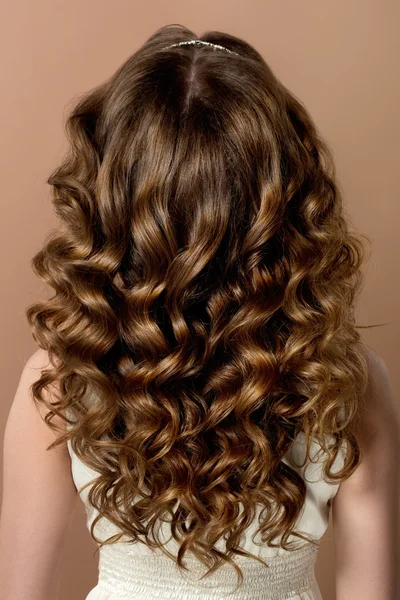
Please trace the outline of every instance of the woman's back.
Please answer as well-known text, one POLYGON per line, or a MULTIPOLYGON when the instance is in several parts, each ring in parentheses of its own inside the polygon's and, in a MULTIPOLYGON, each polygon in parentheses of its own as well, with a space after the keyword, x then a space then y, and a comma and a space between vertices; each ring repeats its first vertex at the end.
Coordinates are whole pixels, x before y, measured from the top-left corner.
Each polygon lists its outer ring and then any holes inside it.
MULTIPOLYGON (((315 441, 312 447, 313 461, 305 461, 306 452, 304 435, 300 433, 289 449, 283 461, 302 476, 307 489, 305 502, 298 523, 297 530, 310 536, 315 543, 296 540, 295 536, 290 537, 298 544, 299 550, 289 551, 280 547, 272 548, 263 544, 254 521, 243 536, 240 545, 247 551, 266 560, 269 568, 247 557, 235 557, 245 574, 244 588, 235 591, 235 577, 231 566, 226 564, 207 579, 200 581, 201 575, 205 572, 204 566, 191 556, 187 563, 191 571, 184 575, 177 569, 175 563, 161 551, 141 543, 131 544, 120 542, 100 547, 99 562, 99 582, 90 592, 86 600, 118 600, 124 598, 139 600, 145 595, 147 600, 189 600, 193 599, 215 600, 229 594, 230 598, 244 600, 319 600, 321 597, 314 570, 320 539, 327 529, 331 504, 340 484, 324 481, 322 470, 326 456, 315 441)), ((98 513, 88 500, 89 484, 98 474, 80 460, 74 452, 68 439, 74 483, 86 510, 88 530, 98 513)), ((102 519, 95 525, 96 536, 103 541, 120 532, 108 519, 102 519)), ((171 529, 167 523, 161 523, 162 539, 170 552, 175 556, 179 547, 171 535, 171 529)), ((339 453, 335 469, 343 466, 343 454, 339 453)), ((216 547, 224 550, 224 543, 220 539, 216 547)))

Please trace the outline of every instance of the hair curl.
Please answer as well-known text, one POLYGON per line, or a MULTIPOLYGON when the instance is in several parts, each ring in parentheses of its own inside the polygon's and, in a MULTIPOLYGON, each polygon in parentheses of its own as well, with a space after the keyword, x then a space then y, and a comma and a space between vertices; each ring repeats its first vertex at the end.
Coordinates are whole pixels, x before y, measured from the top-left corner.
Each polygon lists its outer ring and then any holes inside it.
POLYGON ((53 428, 56 414, 71 424, 49 448, 69 439, 77 456, 100 474, 90 489, 89 500, 100 513, 90 528, 104 515, 132 542, 143 536, 147 545, 163 549, 155 526, 169 514, 173 537, 180 542, 177 563, 181 567, 184 553, 191 550, 212 572, 225 560, 243 577, 231 556, 238 553, 261 560, 237 546, 241 536, 253 519, 257 503, 264 507, 259 529, 266 544, 291 549, 289 534, 308 539, 293 530, 304 503, 306 488, 302 477, 281 460, 298 433, 304 432, 309 454, 311 440, 317 440, 327 455, 323 476, 336 483, 348 478, 360 462, 360 450, 352 428, 367 382, 367 362, 354 314, 354 301, 361 288, 366 236, 354 232, 345 214, 331 153, 302 103, 278 80, 257 51, 241 39, 213 30, 201 38, 231 48, 240 55, 187 45, 164 50, 165 45, 195 38, 193 32, 181 26, 162 27, 105 82, 78 99, 65 124, 70 146, 62 164, 49 177, 54 207, 62 222, 31 261, 36 274, 54 289, 53 297, 32 305, 25 311, 36 343, 48 353, 52 365, 31 388, 35 401, 47 407, 46 422, 53 428), (343 443, 347 446, 342 470, 330 472, 343 443), (41 392, 57 381, 59 398, 46 399, 41 392), (214 548, 220 538, 226 539, 226 553, 214 548), (99 401, 93 404, 83 401, 88 392, 99 401))

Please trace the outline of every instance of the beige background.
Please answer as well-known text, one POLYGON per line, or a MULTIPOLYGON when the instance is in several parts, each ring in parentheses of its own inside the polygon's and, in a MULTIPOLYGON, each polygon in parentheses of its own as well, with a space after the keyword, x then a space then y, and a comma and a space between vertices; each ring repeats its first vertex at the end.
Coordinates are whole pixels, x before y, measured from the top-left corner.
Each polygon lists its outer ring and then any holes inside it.
MULTIPOLYGON (((399 198, 398 189, 400 124, 399 113, 399 3, 394 0, 373 0, 209 1, 196 2, 173 0, 142 3, 124 0, 13 0, 0 5, 1 75, 1 268, 2 278, 1 311, 2 342, 0 346, 2 393, 0 408, 0 428, 3 428, 24 362, 35 349, 24 315, 25 306, 44 295, 44 288, 31 271, 29 262, 50 228, 56 224, 49 199, 49 188, 44 182, 64 151, 63 119, 69 103, 73 97, 104 80, 160 26, 170 23, 188 25, 198 36, 208 29, 222 30, 245 38, 261 52, 276 74, 306 105, 333 150, 348 212, 357 227, 369 235, 373 242, 372 253, 358 310, 358 323, 386 323, 381 327, 364 332, 365 339, 385 358, 396 391, 400 386, 398 362, 399 350, 399 198)), ((84 512, 81 505, 67 542, 60 600, 83 599, 96 582, 97 558, 93 555, 94 547, 84 526, 84 512)), ((334 567, 331 524, 322 542, 317 565, 317 576, 325 600, 334 600, 334 567)))

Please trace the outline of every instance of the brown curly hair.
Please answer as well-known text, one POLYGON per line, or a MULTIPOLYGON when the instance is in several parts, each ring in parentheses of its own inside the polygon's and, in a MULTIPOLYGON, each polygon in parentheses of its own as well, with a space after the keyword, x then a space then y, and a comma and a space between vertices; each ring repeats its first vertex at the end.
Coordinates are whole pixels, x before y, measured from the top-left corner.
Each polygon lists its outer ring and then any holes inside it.
POLYGON ((48 352, 52 365, 31 388, 36 403, 47 407, 46 422, 54 429, 53 417, 58 414, 70 425, 49 448, 68 439, 79 458, 99 473, 88 498, 99 513, 90 530, 103 515, 122 530, 104 543, 111 543, 123 536, 164 550, 155 527, 169 514, 173 537, 180 542, 177 563, 181 568, 184 552, 192 552, 213 571, 226 560, 242 575, 231 556, 240 554, 263 560, 239 548, 238 541, 253 519, 257 503, 264 507, 259 529, 266 544, 292 550, 289 534, 310 540, 293 530, 306 498, 303 478, 281 460, 300 431, 305 435, 308 456, 311 440, 316 440, 327 454, 323 478, 338 483, 351 475, 361 459, 353 428, 367 382, 367 362, 354 314, 354 301, 362 286, 367 236, 356 233, 345 214, 331 153, 302 103, 280 82, 258 52, 242 39, 214 30, 200 38, 230 48, 239 54, 188 45, 164 49, 171 44, 197 37, 182 25, 159 28, 106 82, 78 98, 65 123, 70 146, 62 163, 49 177, 54 207, 62 222, 31 261, 35 273, 55 290, 51 298, 32 304, 25 312, 36 343, 48 352), (342 470, 332 469, 343 443, 347 447, 342 470), (59 394, 50 401, 41 392, 57 381, 59 394), (220 538, 226 539, 226 553, 214 547, 220 538), (88 391, 98 402, 85 403, 88 391))

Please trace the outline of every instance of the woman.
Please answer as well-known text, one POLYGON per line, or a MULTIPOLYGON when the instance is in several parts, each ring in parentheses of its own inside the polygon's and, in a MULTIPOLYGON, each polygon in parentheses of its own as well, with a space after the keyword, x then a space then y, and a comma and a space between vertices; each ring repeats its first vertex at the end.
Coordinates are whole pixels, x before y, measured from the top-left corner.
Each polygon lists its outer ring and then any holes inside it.
POLYGON ((399 415, 384 360, 362 341, 354 317, 355 297, 361 289, 364 237, 352 232, 344 211, 330 152, 303 105, 279 82, 257 51, 244 41, 220 32, 209 32, 200 40, 185 27, 172 26, 159 29, 109 80, 79 99, 67 122, 71 151, 49 178, 55 210, 63 222, 33 259, 34 271, 55 289, 54 297, 28 307, 27 316, 38 350, 27 360, 8 419, 4 439, 4 488, 0 536, 2 598, 9 600, 48 600, 57 596, 61 550, 76 504, 77 490, 86 508, 88 529, 99 545, 99 581, 86 600, 188 599, 316 600, 322 597, 313 571, 319 543, 333 509, 337 600, 394 600, 398 597, 399 415))

